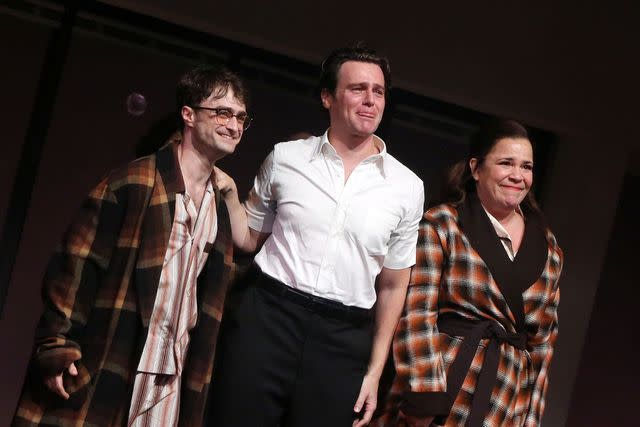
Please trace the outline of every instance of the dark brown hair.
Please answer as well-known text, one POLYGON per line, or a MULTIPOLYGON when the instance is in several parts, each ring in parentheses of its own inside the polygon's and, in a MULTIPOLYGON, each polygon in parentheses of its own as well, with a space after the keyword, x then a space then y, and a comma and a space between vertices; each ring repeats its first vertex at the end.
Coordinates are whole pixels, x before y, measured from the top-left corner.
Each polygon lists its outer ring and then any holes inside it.
POLYGON ((378 65, 381 69, 383 73, 385 82, 385 98, 388 98, 391 87, 391 73, 389 63, 387 58, 380 55, 374 50, 364 46, 361 42, 352 47, 345 47, 336 49, 329 54, 322 63, 321 70, 321 75, 315 92, 319 96, 324 89, 334 95, 337 84, 338 73, 342 64, 348 61, 354 61, 372 63, 378 65))
POLYGON ((183 125, 181 114, 182 106, 196 106, 213 94, 215 99, 223 98, 231 87, 235 97, 241 102, 248 106, 248 91, 243 80, 236 74, 223 65, 202 65, 194 68, 182 75, 178 82, 176 90, 176 101, 177 113, 179 117, 179 123, 183 125))

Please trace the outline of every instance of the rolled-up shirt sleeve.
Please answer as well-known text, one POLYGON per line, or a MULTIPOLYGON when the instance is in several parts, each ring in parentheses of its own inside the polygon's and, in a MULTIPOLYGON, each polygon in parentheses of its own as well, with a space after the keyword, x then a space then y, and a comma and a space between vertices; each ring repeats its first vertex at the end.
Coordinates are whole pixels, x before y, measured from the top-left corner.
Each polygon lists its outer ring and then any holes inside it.
POLYGON ((254 184, 244 204, 245 209, 247 213, 248 226, 252 229, 264 233, 270 233, 276 216, 276 203, 273 199, 272 188, 275 166, 275 153, 273 150, 266 158, 260 168, 254 180, 254 184))
POLYGON ((421 180, 417 179, 413 182, 411 198, 412 202, 411 208, 407 210, 407 214, 403 217, 396 228, 393 232, 390 239, 388 251, 384 261, 384 267, 392 269, 401 269, 410 267, 414 265, 416 261, 416 244, 418 237, 418 232, 419 224, 424 212, 424 187, 421 180))

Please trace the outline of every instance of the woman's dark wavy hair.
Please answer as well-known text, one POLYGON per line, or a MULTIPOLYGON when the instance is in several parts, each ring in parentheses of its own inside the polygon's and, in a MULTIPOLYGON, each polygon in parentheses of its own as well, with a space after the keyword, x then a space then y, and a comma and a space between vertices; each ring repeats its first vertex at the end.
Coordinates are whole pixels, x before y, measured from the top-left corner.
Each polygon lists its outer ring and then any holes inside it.
MULTIPOLYGON (((469 152, 466 158, 456 163, 449 169, 439 197, 433 200, 430 206, 443 203, 447 203, 457 206, 464 202, 468 194, 476 192, 476 183, 472 175, 469 162, 472 158, 476 158, 478 162, 478 167, 482 165, 486 157, 500 139, 507 138, 525 138, 533 144, 525 127, 514 120, 502 119, 494 119, 487 122, 472 135, 469 148, 469 152)), ((532 213, 542 219, 542 213, 530 188, 521 205, 523 211, 532 213)))

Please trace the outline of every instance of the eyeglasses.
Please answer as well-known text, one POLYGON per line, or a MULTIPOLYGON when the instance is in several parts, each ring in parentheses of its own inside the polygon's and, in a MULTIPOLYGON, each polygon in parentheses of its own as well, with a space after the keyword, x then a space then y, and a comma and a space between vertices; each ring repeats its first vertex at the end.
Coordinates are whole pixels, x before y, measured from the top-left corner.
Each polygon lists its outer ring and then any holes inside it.
POLYGON ((224 126, 228 124, 232 117, 235 117, 238 123, 244 130, 248 129, 253 119, 245 113, 243 112, 235 114, 227 108, 214 108, 199 106, 191 106, 192 109, 197 110, 203 110, 212 111, 214 114, 214 119, 217 124, 224 126))

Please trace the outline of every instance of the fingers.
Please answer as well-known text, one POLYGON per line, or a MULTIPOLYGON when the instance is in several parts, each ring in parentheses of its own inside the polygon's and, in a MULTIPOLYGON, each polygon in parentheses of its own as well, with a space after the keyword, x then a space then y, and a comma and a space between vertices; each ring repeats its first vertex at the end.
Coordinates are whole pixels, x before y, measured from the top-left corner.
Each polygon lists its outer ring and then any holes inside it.
POLYGON ((354 406, 354 412, 359 413, 365 403, 367 394, 365 390, 361 389, 357 400, 354 406))
MULTIPOLYGON (((358 398, 354 406, 354 412, 359 414, 366 401, 366 392, 362 387, 361 389, 358 398)), ((364 418, 360 419, 353 420, 352 427, 359 427, 364 425, 366 425, 361 422, 365 419, 364 418)))
POLYGON ((62 374, 51 377, 45 377, 45 385, 53 392, 65 399, 69 399, 69 395, 63 387, 63 383, 62 374))
POLYGON ((375 409, 375 405, 367 405, 367 408, 362 418, 362 419, 354 421, 353 426, 354 427, 360 427, 367 426, 371 420, 372 417, 375 409))
POLYGON ((218 188, 222 193, 224 197, 231 192, 235 192, 235 181, 227 174, 216 166, 214 166, 215 176, 215 181, 218 188))
POLYGON ((221 180, 223 181, 227 179, 230 179, 230 176, 225 172, 223 170, 216 166, 214 166, 214 171, 216 180, 221 180))
MULTIPOLYGON (((60 373, 59 375, 47 377, 44 378, 45 385, 53 392, 65 399, 69 399, 69 395, 64 388, 63 383, 63 373, 60 373)), ((72 376, 77 376, 78 372, 76 367, 74 363, 71 363, 67 369, 68 373, 72 376)))
POLYGON ((226 174, 225 172, 218 167, 214 165, 214 170, 215 176, 218 180, 220 177, 224 177, 226 174))
POLYGON ((371 419, 376 408, 376 398, 375 394, 372 394, 370 390, 361 390, 360 394, 358 398, 354 407, 354 411, 359 414, 363 407, 365 411, 361 419, 353 421, 352 427, 360 427, 368 425, 371 419))
POLYGON ((361 421, 362 421, 362 425, 368 425, 371 420, 373 415, 376 408, 376 403, 375 399, 372 399, 366 406, 366 411, 361 421))

